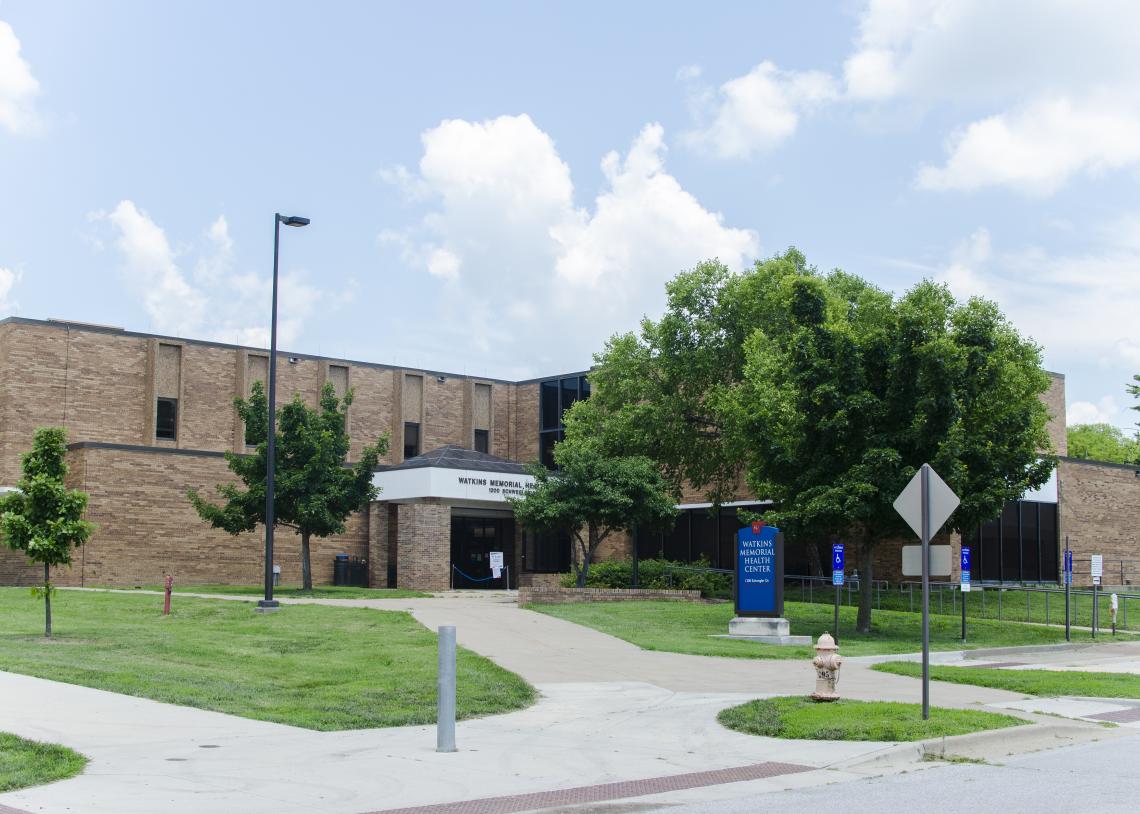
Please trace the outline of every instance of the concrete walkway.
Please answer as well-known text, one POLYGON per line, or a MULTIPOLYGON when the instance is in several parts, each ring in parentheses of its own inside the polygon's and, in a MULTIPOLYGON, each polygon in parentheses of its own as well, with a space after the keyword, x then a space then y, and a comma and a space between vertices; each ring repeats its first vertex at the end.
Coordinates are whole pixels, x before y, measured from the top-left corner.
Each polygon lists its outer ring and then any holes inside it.
MULTIPOLYGON (((434 727, 416 727, 321 733, 0 672, 0 729, 73 747, 93 759, 86 773, 72 780, 0 796, 0 812, 97 813, 319 812, 358 814, 440 803, 434 811, 519 812, 518 801, 459 806, 459 802, 658 777, 666 781, 642 785, 641 792, 686 787, 668 781, 696 773, 755 766, 750 780, 713 786, 699 792, 702 799, 838 781, 885 770, 884 766, 859 769, 860 763, 890 754, 893 745, 775 740, 735 734, 715 722, 718 710, 757 696, 808 692, 814 673, 806 661, 743 660, 648 652, 599 632, 516 607, 512 598, 493 594, 458 594, 429 599, 357 600, 282 600, 283 604, 316 603, 408 611, 429 628, 454 623, 461 644, 524 676, 538 687, 543 698, 528 710, 458 724, 458 754, 436 754, 434 727)), ((918 681, 869 671, 865 663, 845 665, 840 689, 849 697, 918 701, 918 681)), ((946 706, 1011 705, 1023 696, 980 688, 938 685, 933 702, 946 706)), ((692 799, 692 790, 638 799, 692 799)), ((563 794, 566 803, 596 798, 563 794)))

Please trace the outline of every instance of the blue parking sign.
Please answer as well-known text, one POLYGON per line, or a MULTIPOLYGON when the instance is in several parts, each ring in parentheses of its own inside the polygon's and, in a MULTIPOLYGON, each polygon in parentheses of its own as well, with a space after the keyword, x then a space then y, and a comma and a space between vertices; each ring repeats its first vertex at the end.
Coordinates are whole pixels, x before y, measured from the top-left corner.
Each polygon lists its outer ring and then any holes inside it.
POLYGON ((964 573, 967 573, 971 571, 971 548, 967 546, 963 546, 961 549, 961 566, 960 570, 964 573))
POLYGON ((832 566, 833 564, 833 585, 841 587, 844 583, 844 567, 845 561, 844 544, 838 543, 833 545, 832 566))

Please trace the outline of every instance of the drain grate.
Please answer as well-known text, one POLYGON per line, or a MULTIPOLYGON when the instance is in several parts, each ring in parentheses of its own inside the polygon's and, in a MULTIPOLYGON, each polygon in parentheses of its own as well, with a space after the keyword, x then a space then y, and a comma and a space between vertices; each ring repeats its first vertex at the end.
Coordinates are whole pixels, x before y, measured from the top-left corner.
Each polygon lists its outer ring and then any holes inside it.
POLYGON ((814 767, 774 762, 767 762, 740 767, 627 781, 533 793, 374 811, 366 814, 506 814, 562 806, 605 801, 761 779, 814 770, 814 767))

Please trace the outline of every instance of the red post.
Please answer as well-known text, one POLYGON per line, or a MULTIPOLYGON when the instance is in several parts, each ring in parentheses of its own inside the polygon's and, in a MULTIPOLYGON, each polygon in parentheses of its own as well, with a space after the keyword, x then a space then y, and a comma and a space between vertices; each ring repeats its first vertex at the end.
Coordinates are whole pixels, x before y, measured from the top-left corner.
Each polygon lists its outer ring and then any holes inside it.
POLYGON ((173 577, 169 575, 165 577, 165 594, 163 615, 169 615, 171 604, 171 598, 173 583, 173 577))

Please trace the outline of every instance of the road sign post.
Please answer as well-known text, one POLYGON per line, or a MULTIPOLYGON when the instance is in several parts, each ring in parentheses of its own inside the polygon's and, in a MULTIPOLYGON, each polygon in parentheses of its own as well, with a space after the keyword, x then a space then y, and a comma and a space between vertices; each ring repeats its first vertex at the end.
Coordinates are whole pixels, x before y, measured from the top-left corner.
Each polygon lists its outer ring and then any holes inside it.
POLYGON ((930 551, 930 539, 936 534, 960 503, 959 498, 928 464, 924 464, 895 500, 893 506, 920 538, 922 559, 922 712, 924 721, 929 719, 929 597, 931 568, 930 551))
POLYGON ((1097 636, 1099 617, 1099 602, 1098 591, 1101 584, 1103 573, 1103 555, 1093 554, 1090 560, 1090 571, 1092 578, 1093 588, 1092 625, 1092 636, 1095 640, 1097 636))
POLYGON ((834 543, 833 548, 832 558, 833 572, 832 579, 835 593, 833 635, 836 645, 839 645, 839 609, 841 597, 841 589, 844 583, 845 559, 844 543, 834 543))
POLYGON ((1064 563, 1065 603, 1065 637, 1066 641, 1071 641, 1070 595, 1073 572, 1073 561, 1072 552, 1069 547, 1069 539, 1066 534, 1065 542, 1064 563))
POLYGON ((961 575, 961 638, 964 643, 967 638, 967 614, 966 610, 967 596, 971 589, 971 548, 967 546, 962 546, 960 567, 961 575))

